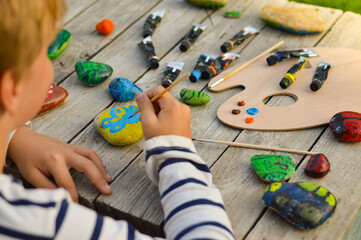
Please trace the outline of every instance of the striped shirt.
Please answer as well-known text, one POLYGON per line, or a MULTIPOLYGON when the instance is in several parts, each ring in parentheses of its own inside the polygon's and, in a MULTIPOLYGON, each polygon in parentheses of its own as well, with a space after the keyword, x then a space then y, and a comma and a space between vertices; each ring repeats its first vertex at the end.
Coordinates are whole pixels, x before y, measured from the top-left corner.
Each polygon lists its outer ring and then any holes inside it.
MULTIPOLYGON (((224 208, 223 201, 219 190, 212 182, 212 178, 209 168, 196 153, 192 140, 178 136, 159 136, 146 141, 144 145, 147 172, 152 182, 158 186, 165 216, 164 223, 164 228, 167 239, 234 239, 230 222, 224 208)), ((134 229, 131 225, 124 221, 117 221, 109 217, 101 216, 94 211, 73 202, 69 194, 63 189, 50 190, 42 189, 25 189, 10 176, 0 174, 0 239, 32 239, 36 240, 55 239, 137 239, 153 239, 152 237, 142 234, 134 229)))

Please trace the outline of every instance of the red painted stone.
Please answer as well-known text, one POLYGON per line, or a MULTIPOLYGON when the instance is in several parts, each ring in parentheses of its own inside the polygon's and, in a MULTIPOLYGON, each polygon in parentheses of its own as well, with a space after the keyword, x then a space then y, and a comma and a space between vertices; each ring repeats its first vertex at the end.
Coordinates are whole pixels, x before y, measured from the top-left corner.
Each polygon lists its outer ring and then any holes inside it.
POLYGON ((52 92, 53 93, 49 94, 51 88, 50 88, 47 96, 46 99, 37 115, 40 115, 45 113, 51 110, 64 103, 68 97, 68 93, 65 89, 54 84, 52 84, 52 92))
POLYGON ((330 163, 326 156, 322 154, 317 154, 312 156, 311 156, 304 171, 308 175, 315 178, 319 178, 323 177, 328 174, 328 173, 330 170, 330 163))
POLYGON ((338 113, 331 118, 330 123, 330 128, 335 137, 344 142, 360 142, 361 140, 361 114, 356 112, 346 111, 338 113))

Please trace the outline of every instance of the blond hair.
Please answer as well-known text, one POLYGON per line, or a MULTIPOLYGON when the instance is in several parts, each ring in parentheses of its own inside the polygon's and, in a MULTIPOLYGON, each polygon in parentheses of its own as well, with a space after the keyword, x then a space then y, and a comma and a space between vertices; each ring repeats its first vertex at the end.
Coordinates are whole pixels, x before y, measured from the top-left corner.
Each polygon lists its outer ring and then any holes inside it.
POLYGON ((53 39, 59 26, 62 22, 65 11, 65 5, 64 0, 0 0, 0 77, 6 70, 11 70, 16 80, 19 80, 31 66, 40 53, 41 49, 50 43, 53 39))

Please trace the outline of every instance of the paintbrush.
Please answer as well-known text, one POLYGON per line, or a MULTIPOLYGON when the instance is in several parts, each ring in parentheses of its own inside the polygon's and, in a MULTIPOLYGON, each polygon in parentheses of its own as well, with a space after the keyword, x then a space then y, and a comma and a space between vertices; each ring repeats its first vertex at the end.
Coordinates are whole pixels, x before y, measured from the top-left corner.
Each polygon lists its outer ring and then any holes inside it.
POLYGON ((242 70, 256 61, 270 52, 274 50, 280 46, 284 43, 284 41, 280 41, 280 42, 276 44, 270 48, 260 54, 254 58, 250 60, 238 68, 226 75, 222 78, 217 81, 210 86, 209 88, 212 88, 231 77, 237 73, 242 70))
MULTIPOLYGON (((171 85, 165 89, 160 93, 153 97, 150 101, 153 102, 160 98, 162 95, 169 91, 179 83, 181 82, 190 76, 190 73, 189 73, 185 75, 176 81, 171 85)), ((139 113, 139 109, 129 117, 130 118, 134 116, 139 113)))
POLYGON ((292 149, 283 148, 279 148, 266 146, 257 145, 244 143, 240 143, 224 141, 215 140, 205 139, 194 139, 194 138, 191 140, 196 141, 205 142, 222 144, 227 145, 239 147, 255 149, 266 150, 276 151, 283 152, 293 153, 305 155, 312 155, 319 154, 321 153, 305 151, 292 149))

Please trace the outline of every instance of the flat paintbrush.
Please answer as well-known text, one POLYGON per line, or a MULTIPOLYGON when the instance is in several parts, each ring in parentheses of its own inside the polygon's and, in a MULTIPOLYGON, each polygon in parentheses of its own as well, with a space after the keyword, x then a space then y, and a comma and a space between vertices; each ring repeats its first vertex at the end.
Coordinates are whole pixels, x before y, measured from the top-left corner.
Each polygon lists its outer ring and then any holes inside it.
POLYGON ((265 146, 251 144, 243 143, 230 142, 226 141, 222 141, 206 139, 194 139, 194 138, 191 140, 196 141, 205 142, 222 144, 227 145, 239 147, 255 149, 268 150, 274 151, 285 152, 300 154, 305 155, 312 155, 319 154, 321 153, 305 151, 292 149, 280 148, 265 146))
MULTIPOLYGON (((152 98, 150 101, 153 102, 160 98, 162 95, 169 91, 179 83, 181 82, 190 76, 190 73, 189 73, 185 75, 181 78, 176 81, 168 87, 165 89, 160 93, 152 98)), ((134 116, 139 113, 139 110, 136 111, 136 112, 132 114, 129 118, 133 117, 134 116)))

